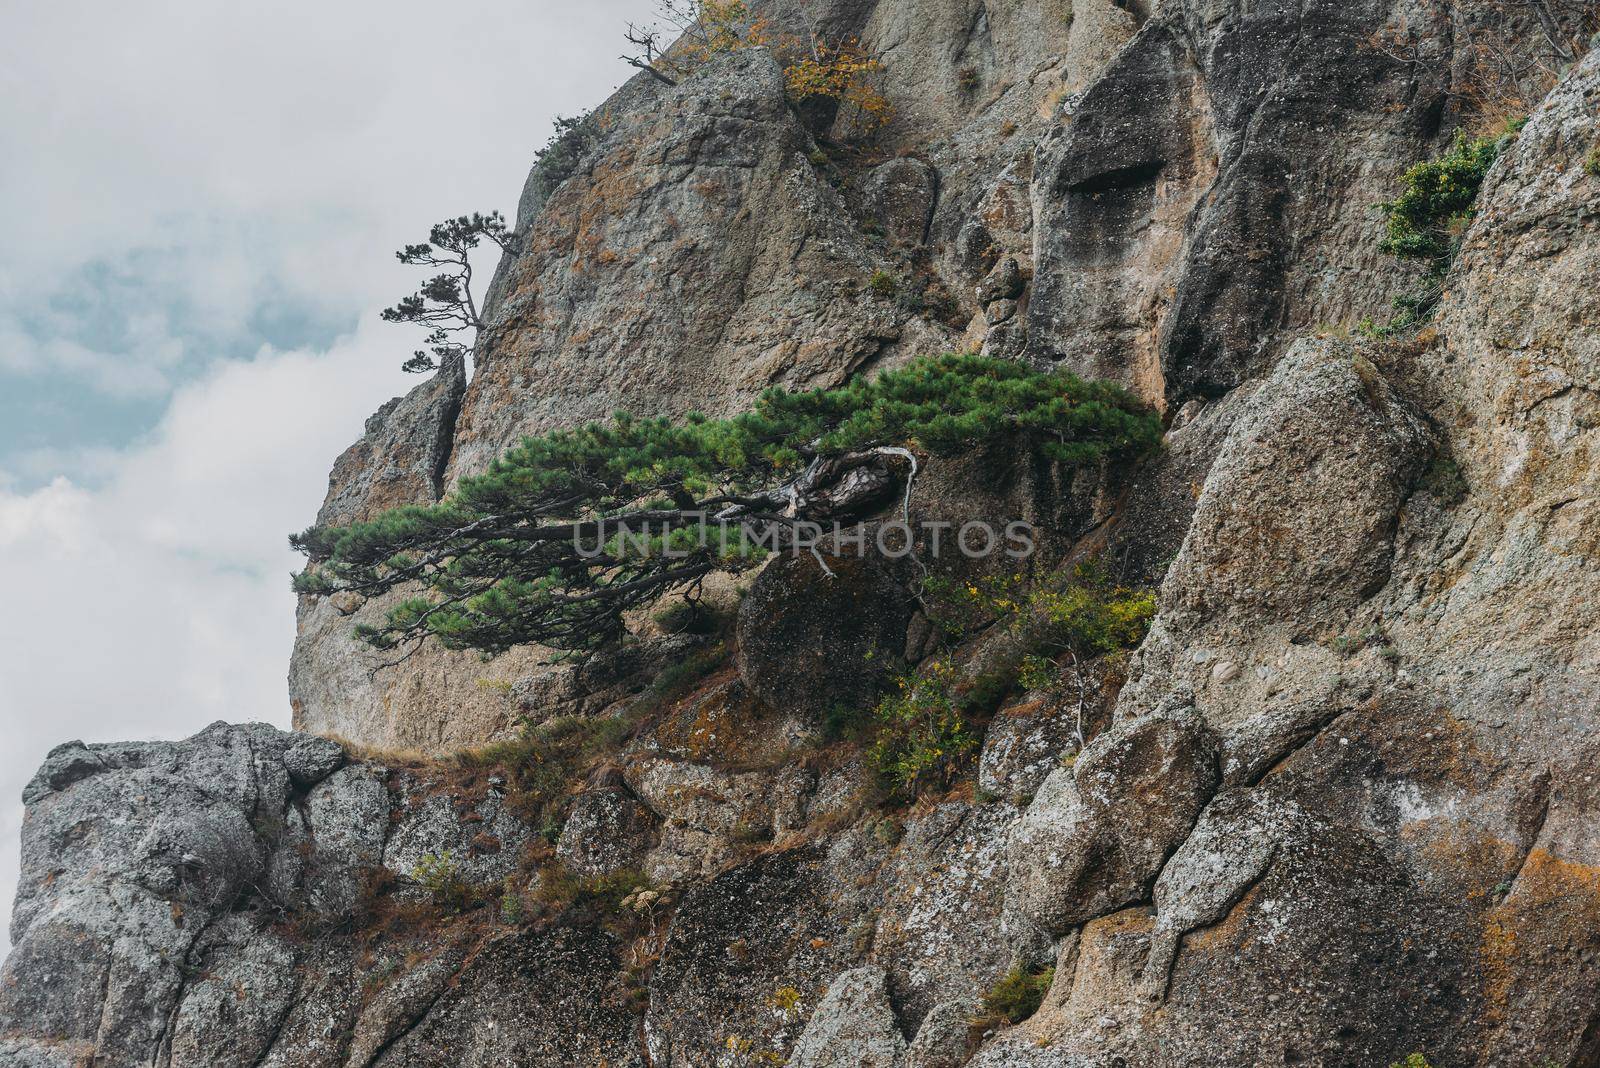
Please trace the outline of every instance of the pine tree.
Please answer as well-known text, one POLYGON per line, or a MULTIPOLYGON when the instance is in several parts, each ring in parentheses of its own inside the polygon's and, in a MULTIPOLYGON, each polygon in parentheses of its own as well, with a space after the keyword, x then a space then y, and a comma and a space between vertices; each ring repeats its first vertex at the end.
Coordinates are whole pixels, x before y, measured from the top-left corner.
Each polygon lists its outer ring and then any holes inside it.
POLYGON ((1156 447, 1162 433, 1158 418, 1120 387, 986 357, 948 354, 828 391, 768 390, 748 412, 720 421, 693 414, 682 421, 617 414, 611 421, 530 437, 438 505, 402 507, 348 527, 312 527, 290 541, 312 561, 295 579, 296 591, 312 595, 346 594, 358 603, 413 584, 421 591, 392 609, 383 624, 359 627, 358 636, 382 650, 435 638, 447 646, 494 654, 526 643, 577 651, 592 650, 621 636, 623 614, 719 569, 737 571, 757 562, 782 534, 826 506, 830 520, 856 520, 885 504, 881 494, 854 500, 835 492, 845 474, 867 465, 904 480, 915 462, 912 450, 947 457, 982 442, 1004 439, 1066 465, 1129 459, 1156 447))
POLYGON ((423 284, 418 291, 380 313, 387 322, 420 324, 429 327, 425 349, 416 351, 402 367, 409 372, 428 372, 451 360, 462 360, 474 349, 457 338, 469 330, 474 340, 483 326, 478 303, 473 291, 473 270, 469 255, 486 239, 505 252, 516 252, 517 242, 498 210, 486 216, 478 213, 447 220, 432 227, 428 242, 408 245, 395 254, 406 265, 445 269, 423 284))

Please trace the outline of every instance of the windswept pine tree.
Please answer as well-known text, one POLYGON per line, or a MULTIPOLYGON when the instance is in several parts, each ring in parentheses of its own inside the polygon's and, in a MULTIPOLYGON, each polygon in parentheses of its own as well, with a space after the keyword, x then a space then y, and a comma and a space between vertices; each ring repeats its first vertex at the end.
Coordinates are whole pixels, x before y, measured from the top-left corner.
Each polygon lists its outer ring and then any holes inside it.
POLYGON ((761 559, 784 531, 817 519, 853 521, 888 503, 886 491, 914 476, 917 453, 947 457, 982 442, 1005 438, 1067 466, 1135 456, 1155 447, 1162 431, 1158 418, 1119 386, 978 355, 946 355, 827 391, 768 390, 749 411, 725 420, 693 415, 680 422, 618 414, 610 421, 529 438, 440 504, 397 508, 369 522, 340 527, 314 527, 290 539, 312 562, 294 581, 300 594, 352 594, 358 602, 414 585, 423 591, 392 608, 383 624, 359 627, 358 635, 381 650, 436 637, 447 646, 495 653, 529 643, 567 650, 591 650, 621 635, 623 614, 719 569, 737 571, 761 559), (845 489, 847 474, 871 469, 875 477, 856 478, 845 489))

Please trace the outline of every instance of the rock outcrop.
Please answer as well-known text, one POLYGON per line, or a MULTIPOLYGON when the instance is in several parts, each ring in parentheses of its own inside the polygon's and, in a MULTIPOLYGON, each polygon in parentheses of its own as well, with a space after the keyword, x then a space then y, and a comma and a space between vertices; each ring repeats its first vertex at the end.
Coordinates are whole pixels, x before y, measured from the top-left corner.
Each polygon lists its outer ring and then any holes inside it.
POLYGON ((1159 613, 1131 659, 1079 664, 1072 697, 1048 685, 984 703, 983 686, 1018 657, 1002 628, 976 626, 944 660, 958 697, 981 709, 970 782, 891 797, 855 731, 887 673, 928 657, 938 623, 889 564, 782 559, 755 577, 719 632, 665 635, 648 621, 614 658, 552 671, 536 649, 486 662, 432 649, 379 673, 332 600, 304 604, 290 686, 299 733, 219 724, 184 742, 58 747, 30 786, 13 950, 0 975, 0 1061, 34 1068, 103 1065, 837 1065, 907 1068, 1395 1063, 1416 1052, 1437 1065, 1600 1064, 1600 644, 1596 640, 1600 314, 1600 50, 1576 63, 1501 149, 1429 325, 1401 338, 1350 330, 1410 283, 1405 265, 1377 251, 1375 210, 1400 172, 1451 137, 1477 30, 1512 15, 1389 1, 988 5, 928 0, 832 0, 771 11, 879 51, 894 118, 865 152, 854 116, 790 106, 779 64, 761 48, 725 54, 673 87, 640 75, 604 106, 566 174, 536 167, 518 215, 523 251, 500 266, 474 378, 453 366, 379 412, 335 468, 321 519, 343 521, 445 493, 520 436, 623 409, 730 413, 767 385, 828 386, 934 348, 961 347, 1122 380, 1168 415, 1167 449, 1118 482, 990 450, 922 471, 915 508, 940 517, 1006 511, 1035 521, 1046 569, 1098 556, 1126 583, 1160 583, 1159 613), (1036 1010, 1014 992, 1049 986, 1036 1010))

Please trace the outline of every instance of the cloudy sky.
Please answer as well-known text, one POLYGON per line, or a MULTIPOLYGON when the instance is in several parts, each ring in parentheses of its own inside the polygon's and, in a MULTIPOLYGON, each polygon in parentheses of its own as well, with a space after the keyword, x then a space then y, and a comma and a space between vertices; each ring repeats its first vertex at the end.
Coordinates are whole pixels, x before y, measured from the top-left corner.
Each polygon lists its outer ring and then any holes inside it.
POLYGON ((16 874, 21 789, 48 748, 61 741, 183 736, 216 719, 288 722, 285 675, 294 627, 286 533, 306 525, 322 499, 329 465, 380 403, 413 383, 397 369, 417 338, 376 315, 416 281, 391 255, 444 216, 497 207, 512 215, 523 178, 554 117, 594 106, 629 73, 617 59, 625 22, 646 15, 651 0, 467 0, 451 6, 412 0, 253 3, 0 0, 0 228, 9 251, 0 261, 0 587, 6 591, 0 646, 0 953, 16 874))

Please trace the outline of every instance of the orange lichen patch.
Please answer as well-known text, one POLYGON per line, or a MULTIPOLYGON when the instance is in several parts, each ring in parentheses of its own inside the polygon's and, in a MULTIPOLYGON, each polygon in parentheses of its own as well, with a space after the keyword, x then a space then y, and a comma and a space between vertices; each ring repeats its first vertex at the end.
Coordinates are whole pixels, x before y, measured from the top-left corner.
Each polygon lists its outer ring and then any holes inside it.
POLYGON ((1261 884, 1257 883, 1215 924, 1188 933, 1184 938, 1177 963, 1181 967, 1187 954, 1202 956, 1217 954, 1230 956, 1239 952, 1245 947, 1250 936, 1244 930, 1246 921, 1255 908, 1256 902, 1262 893, 1261 884))
POLYGON ((1019 719, 1032 717, 1044 711, 1049 703, 1045 698, 1040 697, 1029 700, 1022 701, 1003 707, 999 714, 1009 718, 1015 718, 1019 719))
POLYGON ((1500 917, 1492 914, 1485 922, 1480 941, 1479 958, 1484 979, 1483 994, 1483 1017, 1491 1024, 1504 1023, 1514 979, 1513 961, 1516 954, 1517 938, 1514 929, 1500 917))
POLYGON ((1484 979, 1484 1013, 1490 1022, 1501 1023, 1513 1018, 1518 991, 1542 989, 1534 980, 1555 970, 1565 971, 1600 948, 1600 868, 1564 859, 1537 847, 1529 853, 1506 899, 1486 915, 1481 933, 1478 956, 1484 979))

